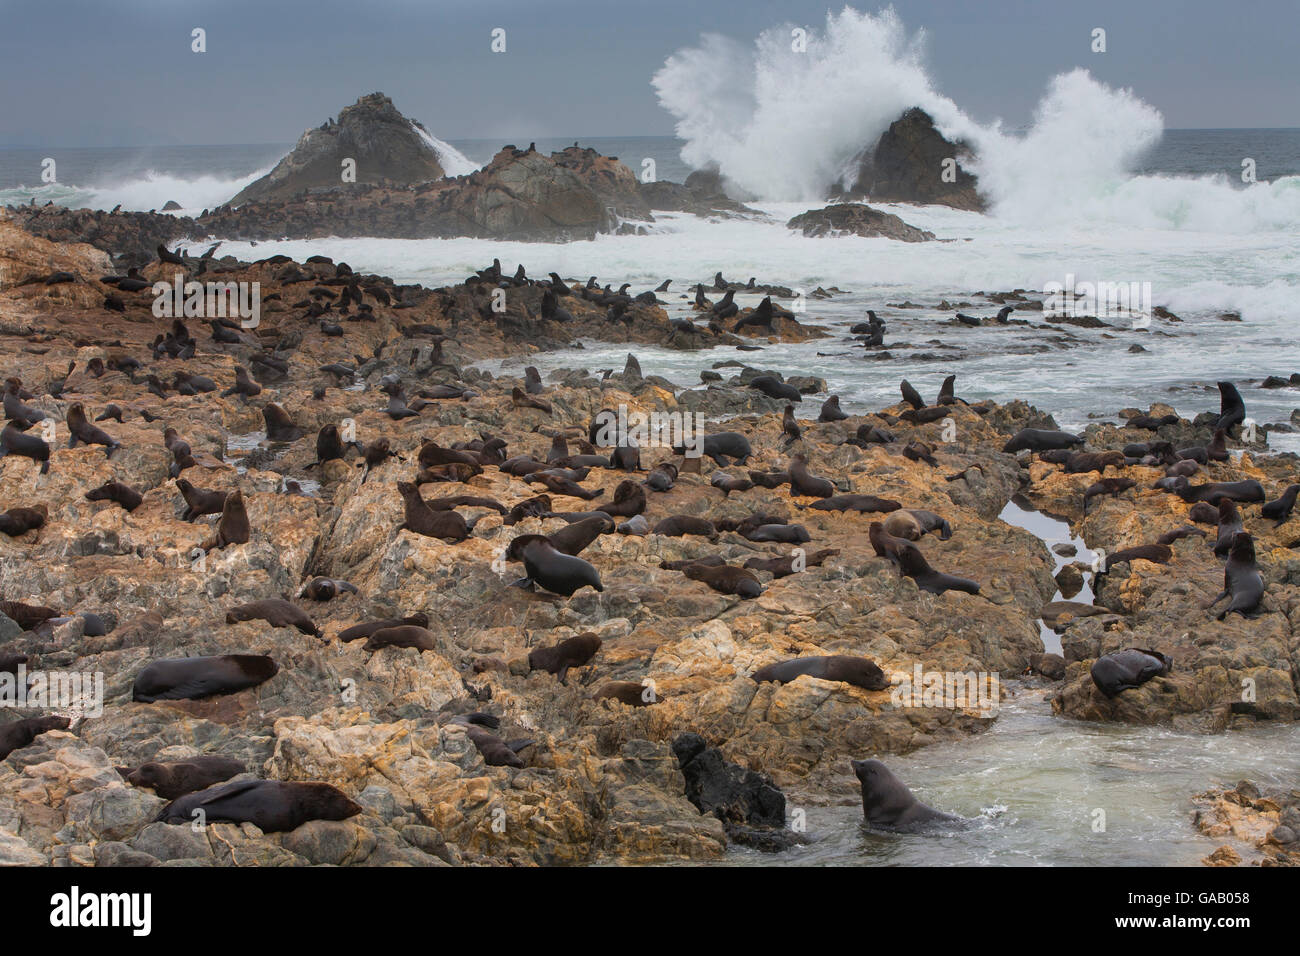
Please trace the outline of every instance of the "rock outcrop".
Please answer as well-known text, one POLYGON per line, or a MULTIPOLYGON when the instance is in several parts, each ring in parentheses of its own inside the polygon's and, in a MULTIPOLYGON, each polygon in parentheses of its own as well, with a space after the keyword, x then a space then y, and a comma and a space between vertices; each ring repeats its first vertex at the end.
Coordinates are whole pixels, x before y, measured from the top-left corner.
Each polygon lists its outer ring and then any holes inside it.
POLYGON ((332 119, 302 134, 294 148, 265 176, 251 183, 230 200, 231 205, 238 206, 253 200, 284 200, 308 190, 337 188, 343 181, 341 177, 345 160, 354 162, 355 183, 382 183, 404 186, 443 178, 444 171, 436 152, 420 132, 425 127, 401 114, 387 96, 378 92, 361 97, 355 104, 341 110, 336 121, 332 119))
POLYGON ((857 166, 856 178, 847 191, 847 198, 859 197, 878 203, 908 203, 944 205, 963 210, 984 211, 985 202, 978 192, 976 177, 962 167, 962 160, 971 157, 970 147, 962 142, 951 143, 935 128, 932 118, 923 110, 915 107, 908 110, 885 131, 875 145, 863 151, 855 162, 857 166), (944 175, 950 167, 953 175, 944 175))
POLYGON ((934 233, 910 225, 897 216, 879 211, 862 204, 853 203, 831 204, 823 209, 809 211, 794 217, 787 222, 787 227, 797 230, 810 237, 831 237, 848 234, 871 238, 879 237, 908 242, 921 242, 935 239, 934 233))

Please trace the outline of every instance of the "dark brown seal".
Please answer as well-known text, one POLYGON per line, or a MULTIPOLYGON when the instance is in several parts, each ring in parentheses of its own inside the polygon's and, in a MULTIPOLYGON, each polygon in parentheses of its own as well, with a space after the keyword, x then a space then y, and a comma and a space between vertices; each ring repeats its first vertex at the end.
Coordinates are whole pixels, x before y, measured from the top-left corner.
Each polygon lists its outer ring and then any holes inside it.
POLYGON ((556 676, 564 684, 569 669, 583 666, 592 660, 602 645, 601 639, 595 633, 584 633, 547 647, 536 648, 529 653, 528 660, 530 670, 543 670, 556 676))
POLYGON ((265 833, 292 831, 310 820, 344 820, 361 812, 363 808, 332 785, 316 782, 293 782, 274 780, 251 780, 216 785, 181 797, 163 808, 156 820, 170 824, 216 823, 252 823, 265 833))
POLYGON ((797 658, 768 665, 757 670, 751 675, 753 680, 760 683, 770 681, 785 684, 803 675, 820 679, 845 682, 869 690, 883 690, 890 687, 890 682, 880 667, 868 658, 838 655, 797 658))
POLYGON ((429 621, 427 615, 423 613, 418 613, 401 618, 396 618, 365 621, 347 628, 339 632, 337 636, 340 641, 347 642, 368 638, 377 631, 407 625, 412 625, 427 628, 429 621))
POLYGON ((423 500, 415 484, 405 481, 397 482, 397 489, 404 499, 405 513, 405 520, 398 530, 409 530, 415 533, 456 543, 470 537, 471 526, 463 517, 453 510, 435 511, 423 500))
POLYGON ((226 624, 256 620, 265 620, 274 627, 293 627, 306 634, 322 636, 322 631, 303 610, 290 602, 282 599, 265 599, 240 605, 230 609, 226 616, 226 624))
POLYGON ((106 483, 86 493, 85 498, 91 501, 107 500, 118 504, 128 512, 134 511, 143 502, 143 495, 135 489, 124 483, 115 481, 106 483))
POLYGON ((436 650, 436 636, 424 626, 406 624, 374 630, 369 636, 363 649, 374 651, 386 646, 415 648, 422 653, 429 650, 436 650))
POLYGON ((106 447, 106 456, 110 457, 117 448, 121 447, 121 443, 90 422, 81 403, 74 403, 68 407, 66 414, 66 423, 70 432, 69 448, 75 448, 79 442, 87 445, 98 444, 106 447))
POLYGON ((186 794, 195 792, 225 781, 248 770, 241 760, 215 755, 200 755, 183 760, 160 762, 148 762, 134 768, 126 767, 116 768, 120 775, 135 787, 152 789, 159 797, 169 800, 174 800, 186 794))
POLYGON ((0 725, 0 761, 6 758, 14 751, 28 746, 40 735, 52 730, 67 730, 71 724, 69 718, 50 715, 24 719, 0 725))
POLYGON ((829 498, 835 494, 835 487, 829 480, 811 475, 808 470, 806 456, 800 454, 793 456, 787 470, 790 478, 791 489, 793 495, 812 497, 823 499, 829 498))
POLYGON ((271 657, 260 655, 226 655, 220 656, 161 659, 148 664, 136 677, 133 688, 133 700, 148 703, 160 700, 198 699, 215 695, 234 693, 263 683, 278 673, 279 667, 271 657))
POLYGON ((681 568, 682 573, 691 580, 700 581, 719 593, 734 595, 746 599, 757 598, 762 592, 761 581, 749 570, 726 565, 708 565, 700 563, 692 563, 681 568))
POLYGON ((191 521, 200 516, 210 514, 220 514, 224 509, 228 492, 207 490, 197 488, 185 479, 178 479, 175 484, 181 492, 186 504, 186 508, 182 516, 184 521, 191 521))
POLYGON ((238 489, 227 494, 221 516, 217 524, 215 537, 201 546, 205 551, 224 548, 230 544, 244 544, 250 540, 250 524, 242 494, 238 489))
POLYGON ((0 515, 0 531, 11 537, 17 537, 32 530, 38 529, 44 525, 48 518, 48 507, 44 504, 38 504, 31 507, 18 507, 12 508, 0 515))

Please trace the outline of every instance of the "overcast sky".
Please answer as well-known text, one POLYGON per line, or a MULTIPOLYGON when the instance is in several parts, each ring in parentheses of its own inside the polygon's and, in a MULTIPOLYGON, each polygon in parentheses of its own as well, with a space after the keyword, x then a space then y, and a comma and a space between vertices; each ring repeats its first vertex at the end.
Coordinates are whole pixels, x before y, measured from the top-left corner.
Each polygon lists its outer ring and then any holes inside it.
MULTIPOLYGON (((0 145, 89 146, 290 142, 363 94, 379 90, 442 139, 487 138, 520 143, 534 138, 672 134, 674 122, 657 101, 649 79, 669 55, 712 31, 750 42, 762 29, 787 22, 820 29, 832 4, 792 0, 168 0, 0 0, 0 145), (207 29, 207 53, 191 53, 190 30, 207 29), (507 53, 490 52, 491 30, 506 29, 507 53)), ((1088 0, 1067 5, 1053 0, 900 0, 894 7, 909 29, 925 27, 931 75, 937 88, 979 121, 1001 118, 1012 127, 1025 125, 1050 76, 1083 65, 1109 86, 1128 86, 1164 114, 1167 127, 1300 127, 1300 68, 1296 63, 1300 0, 1088 0), (1088 35, 1097 26, 1107 29, 1108 53, 1092 55, 1088 35)), ((857 3, 858 10, 876 11, 878 4, 857 3)))

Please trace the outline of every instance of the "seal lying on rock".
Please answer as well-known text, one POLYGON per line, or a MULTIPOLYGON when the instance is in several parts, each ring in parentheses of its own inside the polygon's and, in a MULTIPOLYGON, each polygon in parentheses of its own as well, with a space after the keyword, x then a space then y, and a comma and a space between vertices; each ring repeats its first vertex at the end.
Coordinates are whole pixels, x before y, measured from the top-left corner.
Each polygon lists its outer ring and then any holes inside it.
POLYGON ((872 828, 904 832, 912 832, 937 827, 961 825, 968 822, 965 818, 936 810, 919 802, 907 787, 878 759, 851 760, 851 765, 860 783, 865 823, 872 828))
POLYGON ((1091 669, 1092 680, 1096 686, 1108 699, 1112 699, 1124 690, 1135 688, 1155 677, 1169 674, 1173 663, 1169 657, 1156 651, 1141 649, 1125 649, 1099 658, 1091 669))
POLYGON ((234 693, 261 684, 278 673, 279 667, 271 657, 260 655, 226 655, 217 656, 161 659, 149 664, 135 677, 132 700, 148 703, 161 700, 197 699, 214 695, 234 693))
POLYGON ((265 833, 291 831, 311 820, 343 820, 361 813, 363 808, 330 784, 315 782, 294 782, 274 780, 249 780, 221 784, 181 797, 164 807, 156 821, 171 824, 187 824, 200 820, 204 823, 252 823, 265 833))
POLYGON ((170 800, 219 784, 248 770, 242 761, 217 755, 200 755, 183 760, 163 762, 149 762, 134 768, 117 766, 117 772, 133 786, 151 789, 160 797, 170 800))
POLYGON ((883 690, 890 687, 890 682, 879 666, 869 659, 844 655, 832 655, 798 658, 764 666, 750 676, 758 683, 773 681, 784 684, 804 675, 826 680, 840 681, 869 690, 883 690))

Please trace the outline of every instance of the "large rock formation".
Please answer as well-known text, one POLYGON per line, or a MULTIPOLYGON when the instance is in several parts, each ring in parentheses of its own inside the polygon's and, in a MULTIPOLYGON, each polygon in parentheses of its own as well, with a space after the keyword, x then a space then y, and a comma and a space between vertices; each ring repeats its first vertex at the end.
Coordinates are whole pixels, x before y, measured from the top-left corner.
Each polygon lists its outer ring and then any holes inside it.
POLYGON ((985 203, 978 193, 976 177, 961 167, 961 160, 971 155, 970 147, 963 142, 952 143, 936 130, 930 115, 917 107, 907 111, 883 133, 873 149, 865 150, 856 161, 858 165, 856 180, 847 192, 850 197, 862 197, 874 202, 899 202, 945 205, 962 210, 983 211, 985 203), (948 158, 956 160, 955 181, 945 181, 945 162, 948 158))
POLYGON ((809 211, 792 218, 787 224, 788 228, 799 230, 806 236, 813 237, 832 236, 847 233, 865 237, 881 237, 907 242, 920 242, 935 239, 935 234, 910 225, 897 216, 879 211, 862 204, 845 203, 832 205, 822 209, 809 211))
POLYGON ((356 183, 391 183, 405 185, 439 179, 445 175, 436 152, 420 132, 425 127, 401 114, 385 94, 377 92, 363 97, 339 113, 337 122, 331 120, 302 134, 293 150, 267 175, 247 186, 231 200, 235 206, 252 200, 286 199, 307 189, 333 188, 340 185, 343 160, 352 159, 356 164, 356 183))
POLYGON ((573 172, 581 182, 593 191, 611 214, 620 218, 654 221, 649 206, 639 191, 639 181, 631 168, 614 157, 607 157, 590 148, 582 148, 576 145, 551 154, 551 158, 558 165, 573 172))

